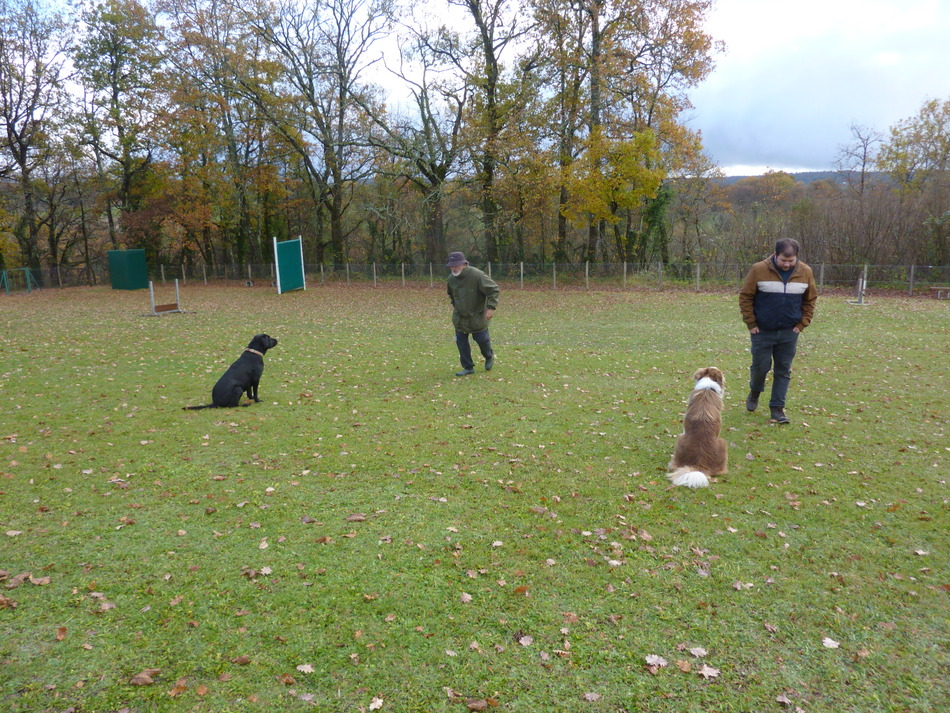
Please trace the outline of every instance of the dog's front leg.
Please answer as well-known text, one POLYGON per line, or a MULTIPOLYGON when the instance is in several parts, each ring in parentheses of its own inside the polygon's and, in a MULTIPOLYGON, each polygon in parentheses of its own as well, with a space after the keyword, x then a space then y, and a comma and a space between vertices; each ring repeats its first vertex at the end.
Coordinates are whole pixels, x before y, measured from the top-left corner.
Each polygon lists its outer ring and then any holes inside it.
POLYGON ((260 400, 258 397, 258 388, 259 382, 252 382, 248 390, 248 396, 255 402, 259 402, 260 400))

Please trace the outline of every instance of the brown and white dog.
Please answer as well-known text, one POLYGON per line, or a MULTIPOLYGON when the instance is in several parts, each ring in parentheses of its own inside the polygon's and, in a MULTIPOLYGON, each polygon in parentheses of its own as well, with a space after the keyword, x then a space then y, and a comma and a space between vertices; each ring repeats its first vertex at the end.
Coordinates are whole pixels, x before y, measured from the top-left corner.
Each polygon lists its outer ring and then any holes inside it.
POLYGON ((672 459, 669 464, 668 476, 672 484, 694 488, 708 487, 709 477, 727 472, 727 443, 720 437, 723 400, 724 375, 717 367, 707 367, 697 370, 694 375, 695 386, 689 397, 684 422, 684 432, 678 437, 672 459))

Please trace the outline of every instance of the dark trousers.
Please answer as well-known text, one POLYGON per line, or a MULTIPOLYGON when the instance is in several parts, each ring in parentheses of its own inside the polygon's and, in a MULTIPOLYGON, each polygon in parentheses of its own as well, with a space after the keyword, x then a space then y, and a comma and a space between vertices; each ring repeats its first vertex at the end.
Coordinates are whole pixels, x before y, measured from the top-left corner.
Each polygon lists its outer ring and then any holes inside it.
MULTIPOLYGON (((460 357, 461 366, 465 369, 469 369, 474 368, 474 362, 472 357, 471 346, 469 339, 469 334, 462 332, 456 331, 456 342, 460 357)), ((480 349, 482 356, 486 359, 490 358, 493 354, 489 333, 488 329, 470 334, 480 349)))
POLYGON ((761 330, 756 334, 751 334, 751 344, 752 364, 750 368, 750 391, 760 392, 764 390, 766 375, 773 370, 773 380, 769 408, 784 408, 791 377, 791 367, 797 348, 797 341, 799 334, 791 329, 784 330, 761 330))

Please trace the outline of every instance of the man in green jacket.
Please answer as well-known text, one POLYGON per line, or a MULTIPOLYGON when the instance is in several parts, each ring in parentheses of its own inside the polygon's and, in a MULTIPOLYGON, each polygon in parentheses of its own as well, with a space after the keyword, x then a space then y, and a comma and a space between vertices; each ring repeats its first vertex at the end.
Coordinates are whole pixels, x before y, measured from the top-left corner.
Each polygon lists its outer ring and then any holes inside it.
POLYGON ((469 334, 473 337, 485 360, 485 370, 491 370, 494 364, 494 355, 491 344, 488 327, 498 303, 500 288, 490 277, 480 270, 470 266, 462 252, 452 252, 449 256, 447 265, 451 273, 447 280, 448 295, 453 308, 452 320, 456 333, 456 342, 460 356, 462 370, 456 373, 456 377, 474 374, 474 366, 469 339, 469 334))

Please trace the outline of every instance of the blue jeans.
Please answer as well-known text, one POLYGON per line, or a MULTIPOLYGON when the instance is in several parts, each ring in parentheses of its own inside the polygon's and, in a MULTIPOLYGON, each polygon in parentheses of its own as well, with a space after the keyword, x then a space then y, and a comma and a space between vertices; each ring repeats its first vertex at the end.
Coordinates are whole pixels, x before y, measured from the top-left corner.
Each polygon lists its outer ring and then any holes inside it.
POLYGON ((782 330, 761 330, 756 334, 751 334, 751 344, 752 364, 750 368, 750 390, 754 392, 763 392, 767 374, 773 369, 773 380, 769 408, 784 408, 791 376, 791 367, 797 348, 797 341, 799 334, 791 329, 782 330))
MULTIPOLYGON (((472 357, 471 346, 468 333, 456 331, 456 342, 460 356, 461 366, 465 369, 470 369, 474 368, 474 362, 472 357)), ((482 355, 486 360, 493 356, 493 352, 488 329, 470 334, 480 349, 482 355)))

